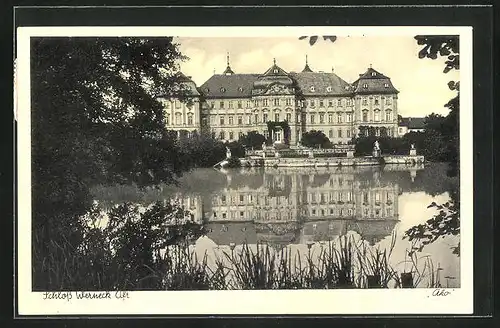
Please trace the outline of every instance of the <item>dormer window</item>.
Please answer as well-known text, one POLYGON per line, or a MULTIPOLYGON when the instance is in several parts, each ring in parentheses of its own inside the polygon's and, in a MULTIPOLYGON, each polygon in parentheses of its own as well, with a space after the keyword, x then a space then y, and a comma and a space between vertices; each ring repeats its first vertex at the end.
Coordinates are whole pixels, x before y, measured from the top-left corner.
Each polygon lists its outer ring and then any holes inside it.
POLYGON ((331 92, 332 91, 332 87, 330 86, 328 86, 326 90, 328 91, 326 92, 331 92))
POLYGON ((315 87, 313 86, 311 86, 310 89, 311 92, 315 92, 315 87))
POLYGON ((372 71, 371 76, 376 76, 376 74, 377 73, 373 72, 372 71))
POLYGON ((384 86, 385 88, 389 88, 389 84, 387 83, 385 83, 384 86))
POLYGON ((278 72, 277 68, 276 70, 275 68, 273 71, 274 74, 277 74, 278 72))
POLYGON ((205 90, 206 93, 209 93, 210 91, 209 87, 208 89, 207 87, 205 90))
POLYGON ((363 88, 366 89, 368 88, 368 84, 364 83, 366 84, 363 84, 363 88))
POLYGON ((241 92, 243 92, 243 88, 241 87, 240 87, 237 89, 241 92))
POLYGON ((345 86, 345 90, 349 90, 349 86, 345 86))
POLYGON ((224 93, 226 90, 223 86, 222 88, 221 86, 220 91, 224 93))

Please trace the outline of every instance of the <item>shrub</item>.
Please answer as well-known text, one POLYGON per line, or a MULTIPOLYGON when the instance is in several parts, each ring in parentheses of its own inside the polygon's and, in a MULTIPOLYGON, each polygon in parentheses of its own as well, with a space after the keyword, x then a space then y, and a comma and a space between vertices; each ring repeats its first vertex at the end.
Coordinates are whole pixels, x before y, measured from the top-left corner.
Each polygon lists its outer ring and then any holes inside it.
POLYGON ((231 168, 237 168, 241 167, 241 162, 239 158, 234 156, 233 156, 229 158, 226 167, 231 168))

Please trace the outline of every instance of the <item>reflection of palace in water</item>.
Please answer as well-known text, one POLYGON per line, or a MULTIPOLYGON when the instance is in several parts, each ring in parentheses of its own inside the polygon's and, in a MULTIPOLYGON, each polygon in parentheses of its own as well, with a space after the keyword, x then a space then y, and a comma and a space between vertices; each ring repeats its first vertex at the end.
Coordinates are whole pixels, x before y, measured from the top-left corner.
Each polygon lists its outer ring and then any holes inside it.
POLYGON ((294 168, 257 171, 251 170, 226 175, 226 187, 213 195, 211 204, 203 204, 201 197, 183 197, 184 206, 193 213, 196 221, 204 219, 208 222, 208 237, 219 245, 247 243, 251 244, 264 243, 281 245, 294 244, 331 240, 350 231, 354 231, 373 244, 390 235, 398 221, 398 196, 400 191, 397 182, 381 179, 382 171, 370 169, 315 170, 294 168))

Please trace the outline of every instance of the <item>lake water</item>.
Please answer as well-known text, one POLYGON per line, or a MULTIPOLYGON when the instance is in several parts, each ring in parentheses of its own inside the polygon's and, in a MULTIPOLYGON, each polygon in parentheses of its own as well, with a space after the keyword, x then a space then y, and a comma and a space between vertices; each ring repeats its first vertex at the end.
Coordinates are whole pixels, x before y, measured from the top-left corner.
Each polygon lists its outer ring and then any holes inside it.
POLYGON ((419 277, 418 287, 427 287, 432 276, 437 277, 443 287, 460 287, 460 258, 452 253, 451 247, 457 245, 460 237, 448 237, 442 238, 427 246, 412 258, 407 254, 412 246, 408 240, 402 238, 406 230, 431 218, 437 211, 427 206, 433 202, 444 203, 449 200, 448 190, 456 186, 456 180, 446 177, 446 164, 432 164, 425 167, 394 166, 355 168, 280 168, 240 169, 220 171, 212 169, 198 169, 184 175, 180 180, 180 185, 163 191, 164 198, 177 199, 191 213, 195 221, 206 224, 206 234, 198 239, 190 248, 201 258, 206 254, 210 266, 215 264, 217 258, 224 258, 223 253, 230 253, 246 244, 255 249, 259 245, 265 245, 275 252, 290 250, 305 257, 312 253, 317 255, 332 241, 338 241, 342 235, 364 243, 374 249, 392 249, 389 264, 399 272, 412 272, 419 277))

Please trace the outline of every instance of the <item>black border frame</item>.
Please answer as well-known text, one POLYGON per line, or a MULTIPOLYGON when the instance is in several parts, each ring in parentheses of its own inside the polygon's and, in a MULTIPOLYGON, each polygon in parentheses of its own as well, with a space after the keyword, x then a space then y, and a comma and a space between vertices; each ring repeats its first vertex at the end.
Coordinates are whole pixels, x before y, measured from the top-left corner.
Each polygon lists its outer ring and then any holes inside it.
MULTIPOLYGON (((492 314, 493 308, 492 288, 493 284, 492 238, 493 226, 493 185, 491 177, 493 173, 493 109, 492 97, 493 61, 492 51, 493 29, 493 16, 492 7, 488 6, 403 7, 399 6, 359 7, 303 7, 224 7, 215 6, 205 7, 189 7, 184 6, 159 8, 147 7, 121 8, 112 7, 64 8, 33 7, 17 8, 14 13, 13 33, 16 26, 48 26, 65 25, 69 26, 92 25, 108 26, 123 25, 150 26, 159 25, 210 26, 253 25, 272 25, 276 26, 301 25, 360 25, 364 26, 393 25, 440 25, 457 26, 462 25, 473 26, 473 105, 475 109, 473 115, 474 124, 473 139, 474 163, 474 244, 474 316, 487 316, 492 314)), ((148 316, 158 318, 194 318, 199 316, 167 316, 148 316)), ((377 315, 376 317, 402 319, 406 315, 388 316, 377 315)), ((7 56, 1 66, 13 67, 7 56)), ((278 323, 290 322, 284 318, 274 321, 278 323)), ((399 325, 404 322, 398 319, 393 323, 399 325)), ((297 315, 292 317, 304 319, 305 315, 297 315)), ((91 316, 95 318, 106 318, 112 316, 91 316)), ((430 319, 424 319, 423 324, 431 323, 430 319)), ((313 316, 317 318, 328 318, 333 316, 313 316)), ((275 318, 280 316, 258 316, 268 318, 275 318)), ((358 322, 360 316, 341 316, 345 317, 356 317, 358 322)), ((137 318, 137 316, 127 316, 122 318, 137 318)), ((34 319, 39 317, 17 317, 34 319)), ((243 318, 243 316, 230 316, 234 318, 243 318)), ((63 318, 74 318, 77 316, 67 316, 63 318)), ((209 318, 214 316, 201 316, 203 318, 209 318)), ((71 326, 77 323, 71 320, 71 326)), ((405 325, 410 323, 404 319, 405 325)), ((13 146, 13 156, 16 150, 13 146)), ((260 320, 254 320, 258 325, 260 320)))

